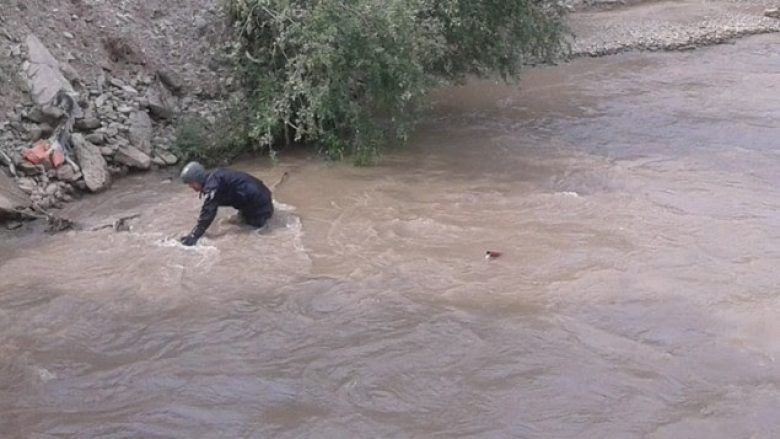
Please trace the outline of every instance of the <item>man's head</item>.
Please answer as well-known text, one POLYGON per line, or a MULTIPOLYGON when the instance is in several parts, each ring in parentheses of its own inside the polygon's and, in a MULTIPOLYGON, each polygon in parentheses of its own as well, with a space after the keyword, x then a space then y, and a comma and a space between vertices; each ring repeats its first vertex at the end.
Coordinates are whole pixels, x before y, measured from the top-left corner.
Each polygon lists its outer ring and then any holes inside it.
POLYGON ((190 186, 193 190, 197 191, 201 190, 206 179, 206 170, 200 163, 192 161, 188 163, 182 170, 180 175, 182 182, 190 186))

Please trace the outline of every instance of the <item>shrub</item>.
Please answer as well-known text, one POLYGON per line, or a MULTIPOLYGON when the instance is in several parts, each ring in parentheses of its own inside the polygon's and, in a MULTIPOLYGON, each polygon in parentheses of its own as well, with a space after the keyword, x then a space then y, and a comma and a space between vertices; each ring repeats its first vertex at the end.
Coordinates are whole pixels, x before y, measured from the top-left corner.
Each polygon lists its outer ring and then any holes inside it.
POLYGON ((551 59, 564 49, 563 38, 565 31, 561 9, 556 2, 548 0, 225 0, 239 41, 239 65, 246 90, 249 117, 247 134, 254 144, 269 147, 280 141, 316 143, 331 158, 353 157, 358 163, 368 163, 376 158, 381 146, 395 141, 403 142, 414 123, 424 97, 433 87, 463 80, 468 75, 498 75, 506 79, 516 76, 522 65, 551 59))

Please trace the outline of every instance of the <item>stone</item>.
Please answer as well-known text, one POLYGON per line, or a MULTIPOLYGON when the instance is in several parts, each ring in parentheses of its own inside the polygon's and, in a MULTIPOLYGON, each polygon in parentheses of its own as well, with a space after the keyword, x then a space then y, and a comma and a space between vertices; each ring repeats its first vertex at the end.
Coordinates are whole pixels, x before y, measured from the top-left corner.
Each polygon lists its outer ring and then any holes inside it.
POLYGON ((149 112, 155 117, 159 119, 169 119, 173 117, 174 113, 173 107, 171 103, 171 99, 167 94, 163 88, 157 87, 152 87, 148 89, 146 97, 149 103, 149 112))
POLYGON ((104 146, 105 147, 100 147, 100 151, 103 156, 111 156, 113 155, 115 151, 114 149, 110 147, 104 146))
POLYGON ((100 94, 95 100, 95 107, 99 108, 104 106, 108 99, 108 95, 104 94, 100 94))
POLYGON ((50 125, 46 123, 43 123, 39 125, 39 127, 42 131, 42 137, 45 137, 44 138, 49 136, 54 132, 54 128, 50 125))
POLYGON ((127 85, 122 87, 122 90, 128 93, 133 95, 137 95, 138 93, 138 91, 134 88, 130 86, 127 85))
POLYGON ((160 157, 158 156, 154 156, 152 159, 152 163, 156 165, 161 167, 166 166, 166 164, 164 160, 160 157))
POLYGON ((36 186, 36 181, 31 178, 27 177, 23 177, 17 180, 17 184, 20 190, 21 190, 27 194, 32 194, 36 186))
POLYGON ((56 125, 59 120, 63 118, 66 114, 61 108, 51 105, 45 105, 41 107, 41 113, 43 117, 43 121, 45 121, 56 125))
POLYGON ((14 180, 6 175, 4 172, 0 172, 0 217, 3 216, 13 215, 17 210, 27 208, 31 206, 31 201, 28 195, 19 188, 14 180))
POLYGON ((767 17, 780 19, 780 8, 769 8, 764 11, 764 15, 767 17))
POLYGON ((20 228, 24 225, 21 222, 17 221, 11 221, 6 223, 6 228, 9 230, 15 230, 20 228))
POLYGON ((40 126, 36 125, 28 125, 26 126, 28 137, 29 142, 35 142, 39 140, 44 137, 43 134, 43 130, 40 126))
POLYGON ((33 33, 27 37, 26 42, 28 53, 28 61, 25 66, 25 72, 27 76, 27 82, 32 97, 35 103, 39 105, 43 105, 51 102, 58 92, 62 90, 73 94, 73 89, 70 83, 63 75, 60 70, 60 64, 51 54, 39 39, 33 33))
POLYGON ((109 138, 115 137, 119 134, 119 130, 117 128, 111 127, 107 127, 104 131, 105 136, 109 138))
POLYGON ((82 175, 80 172, 76 172, 70 165, 66 163, 59 167, 56 171, 56 176, 58 180, 65 182, 74 182, 80 179, 82 175))
POLYGON ((123 88, 126 84, 121 80, 117 78, 111 77, 108 81, 111 85, 117 88, 123 88))
POLYGON ((103 125, 98 118, 93 116, 88 116, 76 120, 74 125, 77 130, 86 131, 91 131, 101 127, 103 125))
POLYGON ((46 195, 52 196, 56 194, 59 189, 59 186, 55 183, 51 183, 46 187, 45 191, 46 195))
POLYGON ((144 170, 148 170, 151 165, 151 157, 130 144, 119 148, 116 152, 114 156, 115 161, 128 166, 129 167, 144 170))
POLYGON ((87 189, 92 192, 98 192, 107 188, 111 182, 111 177, 107 168, 107 164, 98 147, 90 143, 80 134, 75 134, 71 136, 71 142, 73 146, 83 173, 85 185, 87 189))
POLYGON ((70 64, 66 63, 60 63, 60 70, 64 77, 69 81, 71 85, 78 85, 82 82, 78 73, 70 64))
POLYGON ((37 123, 42 123, 44 119, 44 115, 40 108, 36 106, 29 111, 23 114, 23 118, 31 121, 37 123))
POLYGON ((172 153, 171 153, 167 151, 161 150, 157 152, 158 156, 165 162, 165 164, 170 166, 174 165, 179 162, 178 161, 178 157, 172 153))
POLYGON ((152 120, 145 111, 137 111, 131 115, 129 121, 130 125, 129 130, 129 138, 132 145, 148 155, 151 153, 151 143, 153 132, 152 120))
POLYGON ((23 174, 29 176, 34 176, 42 174, 44 170, 42 165, 36 165, 31 163, 26 160, 21 160, 16 166, 19 171, 23 174))
POLYGON ((105 142, 105 138, 103 133, 92 133, 85 136, 85 139, 89 142, 95 145, 101 145, 105 142))
POLYGON ((157 75, 160 80, 162 84, 175 94, 179 95, 183 93, 184 87, 184 83, 182 79, 175 73, 172 71, 162 69, 157 71, 157 75))

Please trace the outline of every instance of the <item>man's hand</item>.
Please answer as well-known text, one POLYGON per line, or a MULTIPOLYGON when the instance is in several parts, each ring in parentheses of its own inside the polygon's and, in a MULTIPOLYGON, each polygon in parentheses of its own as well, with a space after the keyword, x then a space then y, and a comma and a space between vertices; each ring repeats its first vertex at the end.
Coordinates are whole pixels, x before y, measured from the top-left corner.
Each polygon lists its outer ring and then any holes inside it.
POLYGON ((198 239, 191 234, 181 237, 180 241, 183 245, 188 246, 192 246, 196 244, 198 240, 198 239))

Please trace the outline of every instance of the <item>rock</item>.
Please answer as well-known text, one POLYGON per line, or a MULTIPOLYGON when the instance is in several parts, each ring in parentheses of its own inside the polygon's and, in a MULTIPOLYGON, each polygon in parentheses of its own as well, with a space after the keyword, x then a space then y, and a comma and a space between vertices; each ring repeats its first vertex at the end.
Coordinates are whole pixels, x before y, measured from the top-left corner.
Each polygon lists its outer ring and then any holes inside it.
POLYGON ((129 145, 118 148, 114 158, 116 162, 126 165, 129 167, 145 170, 149 169, 151 165, 151 158, 145 153, 133 146, 129 145))
POLYGON ((116 110, 119 112, 123 114, 129 114, 133 112, 134 110, 134 108, 128 105, 122 105, 116 110))
POLYGON ((42 165, 36 165, 31 163, 26 160, 21 160, 17 165, 17 169, 23 174, 29 176, 34 176, 42 174, 44 170, 42 165))
POLYGON ((0 172, 0 217, 4 216, 13 215, 16 210, 31 207, 31 201, 28 195, 19 188, 13 179, 7 176, 4 172, 0 172))
POLYGON ((89 142, 95 145, 101 145, 105 142, 105 138, 103 133, 92 133, 85 136, 85 139, 89 142))
POLYGON ((41 200, 36 203, 39 207, 43 209, 47 209, 51 207, 52 205, 52 200, 49 198, 42 198, 41 200))
POLYGON ((159 119, 169 119, 173 117, 174 112, 170 97, 166 93, 164 88, 158 87, 150 87, 145 98, 149 101, 149 110, 153 116, 159 119))
POLYGON ((100 94, 95 100, 95 107, 99 108, 104 106, 108 99, 108 95, 104 94, 100 94))
POLYGON ((26 127, 28 135, 28 140, 31 142, 35 142, 39 140, 44 137, 43 134, 43 130, 40 126, 36 125, 27 125, 26 127))
POLYGON ((157 75, 163 85, 176 95, 181 95, 184 89, 184 83, 182 79, 175 73, 173 71, 161 69, 157 71, 157 75))
POLYGON ((59 167, 56 172, 56 176, 58 180, 65 182, 74 182, 80 179, 82 175, 79 171, 78 174, 70 165, 66 163, 59 167))
POLYGON ((107 168, 107 164, 98 147, 89 143, 81 134, 74 134, 71 138, 71 140, 84 176, 84 181, 87 188, 92 192, 98 192, 107 188, 110 184, 111 178, 107 168))
POLYGON ((102 147, 100 147, 100 151, 103 156, 111 156, 113 155, 115 151, 113 148, 106 146, 102 147))
POLYGON ((20 190, 21 190, 27 194, 32 194, 36 186, 36 181, 31 178, 27 177, 23 177, 17 180, 17 184, 20 190))
POLYGON ((132 145, 148 155, 151 153, 151 143, 153 131, 152 121, 148 114, 144 111, 139 111, 131 114, 129 121, 130 125, 129 132, 129 138, 132 145))
POLYGON ((45 137, 49 137, 54 131, 54 128, 50 125, 46 123, 43 123, 39 125, 39 127, 42 131, 42 137, 47 138, 45 137))
POLYGON ((119 134, 119 130, 117 128, 111 127, 106 127, 103 132, 107 138, 110 138, 115 137, 119 134))
POLYGON ((135 88, 126 85, 122 87, 122 90, 129 94, 136 95, 138 94, 138 92, 135 88))
POLYGON ((43 117, 43 121, 56 125, 66 114, 61 108, 51 105, 45 105, 41 107, 41 113, 43 117))
POLYGON ((49 103, 61 89, 72 94, 73 89, 70 83, 63 75, 60 70, 60 64, 51 54, 37 37, 31 34, 27 37, 26 42, 28 53, 28 61, 25 67, 25 72, 27 76, 27 81, 32 97, 36 104, 41 105, 49 103))
POLYGON ((6 228, 9 230, 15 230, 20 228, 24 225, 21 222, 17 221, 11 221, 6 223, 6 228))
POLYGON ((101 127, 102 125, 100 121, 97 117, 91 116, 87 116, 76 120, 74 125, 77 130, 84 131, 91 131, 101 127))
POLYGON ((55 183, 51 183, 46 187, 45 191, 46 195, 52 196, 56 194, 59 188, 59 186, 55 183))
POLYGON ((64 77, 73 85, 80 85, 81 81, 80 77, 74 68, 70 64, 66 63, 60 63, 60 70, 64 77))
POLYGON ((40 108, 36 106, 29 111, 23 114, 23 118, 24 118, 36 123, 42 123, 44 119, 44 115, 40 108))
POLYGON ((767 17, 772 18, 776 18, 780 19, 780 8, 769 8, 764 11, 764 15, 767 17))
POLYGON ((113 86, 117 88, 123 88, 126 84, 121 80, 117 78, 111 77, 108 82, 113 86))
POLYGON ((179 162, 178 161, 178 157, 175 155, 167 151, 161 150, 157 152, 158 156, 165 162, 165 164, 170 166, 174 165, 179 162))
POLYGON ((166 164, 164 160, 160 157, 158 156, 154 156, 152 159, 152 163, 156 165, 161 167, 166 166, 166 164))

